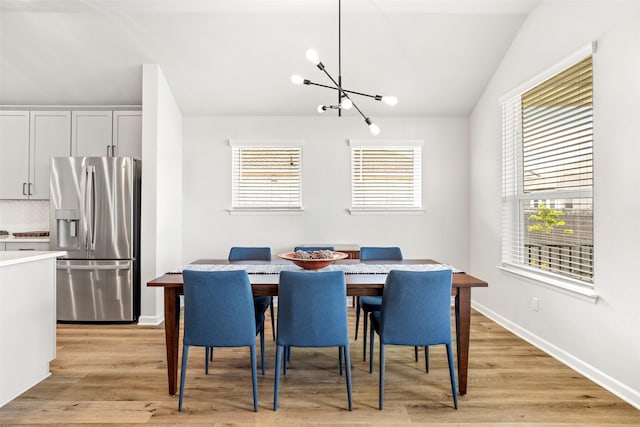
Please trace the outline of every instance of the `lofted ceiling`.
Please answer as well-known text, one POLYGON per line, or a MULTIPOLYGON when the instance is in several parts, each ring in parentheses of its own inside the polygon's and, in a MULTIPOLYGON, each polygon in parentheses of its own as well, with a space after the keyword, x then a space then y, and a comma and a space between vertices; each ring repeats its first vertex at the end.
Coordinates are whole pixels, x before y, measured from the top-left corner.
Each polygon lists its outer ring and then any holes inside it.
MULTIPOLYGON (((328 71, 338 77, 338 0, 333 0, 0 0, 0 105, 59 105, 142 104, 142 63, 159 64, 184 115, 315 115, 317 104, 335 103, 335 92, 323 88, 291 85, 290 76, 295 73, 318 83, 330 84, 329 80, 305 58, 305 51, 311 46, 318 52, 328 71)), ((353 98, 368 114, 402 116, 465 115, 470 112, 528 14, 539 0, 342 0, 342 77, 344 87, 361 92, 398 96, 399 104, 392 108, 367 99, 353 98)))

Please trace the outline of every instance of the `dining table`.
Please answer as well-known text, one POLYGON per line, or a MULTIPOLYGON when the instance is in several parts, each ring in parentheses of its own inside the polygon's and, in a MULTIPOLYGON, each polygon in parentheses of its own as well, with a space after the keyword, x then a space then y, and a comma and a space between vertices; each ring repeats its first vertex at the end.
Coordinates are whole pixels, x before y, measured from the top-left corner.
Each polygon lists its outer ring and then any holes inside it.
MULTIPOLYGON (((350 259, 336 261, 325 269, 337 269, 345 271, 347 288, 346 296, 382 295, 385 281, 389 269, 420 270, 431 267, 447 266, 431 259, 413 259, 398 261, 365 261, 350 259)), ((454 300, 456 348, 459 395, 466 395, 467 389, 471 311, 471 289, 475 287, 487 287, 488 283, 453 267, 452 289, 454 300)), ((169 395, 175 395, 177 390, 180 316, 180 295, 183 295, 183 277, 180 270, 168 272, 148 282, 147 286, 164 288, 164 323, 167 361, 168 391, 169 395)), ((301 269, 289 261, 280 260, 264 261, 232 261, 217 259, 200 259, 183 268, 206 270, 235 269, 247 269, 254 296, 278 296, 279 271, 283 269, 301 269)))

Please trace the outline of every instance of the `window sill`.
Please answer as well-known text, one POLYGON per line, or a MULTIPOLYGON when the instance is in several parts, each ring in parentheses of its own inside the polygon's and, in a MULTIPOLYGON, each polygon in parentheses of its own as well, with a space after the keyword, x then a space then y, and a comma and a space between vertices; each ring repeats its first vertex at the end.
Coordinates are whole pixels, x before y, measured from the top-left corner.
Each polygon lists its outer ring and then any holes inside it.
POLYGON ((548 275, 519 267, 513 265, 505 264, 497 267, 503 271, 521 277, 532 283, 539 285, 546 286, 570 295, 576 296, 594 303, 597 303, 599 296, 593 289, 580 284, 576 281, 571 280, 548 275))
POLYGON ((248 208, 236 209, 228 209, 229 215, 302 215, 304 211, 302 208, 275 208, 271 209, 267 208, 248 208))
POLYGON ((348 209, 349 215, 423 215, 425 210, 419 209, 348 209))

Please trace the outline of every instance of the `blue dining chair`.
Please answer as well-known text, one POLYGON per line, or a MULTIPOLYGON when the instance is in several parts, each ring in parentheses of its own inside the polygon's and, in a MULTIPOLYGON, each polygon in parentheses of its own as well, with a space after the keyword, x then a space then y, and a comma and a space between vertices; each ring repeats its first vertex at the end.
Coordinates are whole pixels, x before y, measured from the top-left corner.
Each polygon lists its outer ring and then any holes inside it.
MULTIPOLYGON (((247 272, 242 270, 213 272, 184 270, 183 274, 184 282, 184 323, 183 346, 178 410, 182 411, 188 356, 190 346, 203 346, 207 351, 216 347, 250 347, 253 390, 254 411, 258 411, 256 354, 256 336, 263 327, 264 317, 256 317, 253 302, 252 290, 247 272)), ((261 362, 264 370, 264 339, 261 333, 261 362)), ((208 356, 206 358, 208 371, 208 356)))
POLYGON ((425 346, 425 350, 428 346, 444 344, 446 347, 451 385, 455 409, 457 409, 457 394, 452 346, 451 319, 452 270, 418 272, 393 270, 388 274, 384 289, 381 310, 370 313, 371 326, 370 333, 370 374, 373 370, 374 346, 375 332, 380 338, 379 409, 383 409, 385 362, 385 345, 425 346))
MULTIPOLYGON (((228 258, 229 261, 271 261, 271 249, 268 247, 231 247, 228 258)), ((254 302, 257 312, 265 306, 270 309, 271 320, 273 339, 275 340, 276 333, 275 330, 275 325, 273 301, 273 297, 269 296, 259 296, 254 298, 254 302)))
MULTIPOLYGON (((295 252, 300 251, 317 251, 324 250, 335 251, 334 246, 296 246, 294 249, 295 252)), ((286 356, 285 360, 288 361, 290 360, 290 348, 285 348, 285 352, 286 356)), ((342 360, 340 355, 340 372, 342 375, 342 360)), ((341 351, 339 354, 341 355, 341 351)), ((285 369, 286 371, 286 366, 285 369)))
MULTIPOLYGON (((382 297, 378 296, 360 296, 356 302, 356 310, 355 341, 358 337, 358 333, 360 317, 360 311, 362 310, 364 314, 363 323, 363 361, 366 361, 367 339, 367 315, 372 312, 379 311, 382 303, 382 297)), ((382 260, 397 261, 403 260, 403 256, 400 247, 360 247, 360 261, 378 261, 382 260)), ((416 358, 417 361, 417 353, 416 358)))
MULTIPOLYGON (((351 369, 347 318, 346 283, 344 272, 340 271, 314 272, 281 271, 278 292, 278 320, 276 344, 276 360, 274 390, 274 412, 278 407, 278 399, 281 363, 283 350, 292 347, 339 347, 340 356, 340 364, 344 355, 349 410, 352 411, 351 369)), ((286 376, 286 356, 284 362, 284 373, 286 376)))

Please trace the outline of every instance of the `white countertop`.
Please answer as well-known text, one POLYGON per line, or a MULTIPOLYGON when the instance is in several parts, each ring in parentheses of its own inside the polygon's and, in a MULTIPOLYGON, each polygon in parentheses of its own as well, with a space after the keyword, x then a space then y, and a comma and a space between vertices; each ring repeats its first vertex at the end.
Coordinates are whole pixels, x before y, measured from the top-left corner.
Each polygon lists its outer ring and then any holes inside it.
POLYGON ((37 243, 47 243, 50 241, 49 237, 16 237, 12 235, 8 235, 10 236, 0 236, 0 243, 5 242, 16 242, 37 243))
POLYGON ((66 255, 66 251, 0 251, 0 267, 36 261, 51 258, 57 258, 66 255))

